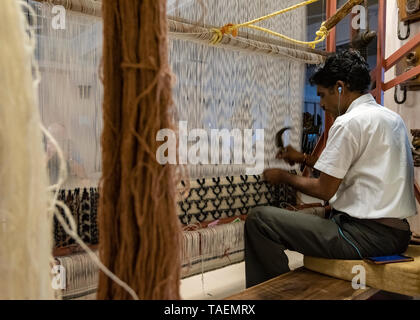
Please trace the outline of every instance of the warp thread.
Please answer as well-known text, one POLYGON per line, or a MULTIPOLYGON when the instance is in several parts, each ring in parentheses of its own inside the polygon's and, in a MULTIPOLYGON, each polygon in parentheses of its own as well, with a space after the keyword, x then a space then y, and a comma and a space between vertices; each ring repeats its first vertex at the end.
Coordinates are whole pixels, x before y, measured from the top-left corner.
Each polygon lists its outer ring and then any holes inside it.
POLYGON ((123 289, 134 299, 138 301, 138 297, 132 288, 131 288, 108 269, 99 259, 96 253, 93 252, 83 241, 77 233, 78 229, 75 220, 66 204, 58 199, 59 191, 67 176, 66 161, 62 149, 54 138, 42 124, 40 124, 41 129, 47 139, 49 139, 56 148, 59 160, 59 175, 57 184, 48 187, 48 190, 54 191, 53 196, 47 211, 48 213, 52 213, 61 225, 67 235, 73 238, 76 242, 88 255, 91 261, 97 265, 102 272, 123 289), (63 212, 63 217, 61 212, 63 212))
POLYGON ((203 294, 211 296, 205 289, 204 282, 204 272, 223 267, 232 263, 242 261, 244 252, 244 240, 243 236, 244 222, 235 218, 234 222, 212 226, 196 230, 186 231, 183 234, 184 238, 182 250, 182 261, 183 269, 182 271, 184 276, 190 276, 201 272, 201 281, 203 294))

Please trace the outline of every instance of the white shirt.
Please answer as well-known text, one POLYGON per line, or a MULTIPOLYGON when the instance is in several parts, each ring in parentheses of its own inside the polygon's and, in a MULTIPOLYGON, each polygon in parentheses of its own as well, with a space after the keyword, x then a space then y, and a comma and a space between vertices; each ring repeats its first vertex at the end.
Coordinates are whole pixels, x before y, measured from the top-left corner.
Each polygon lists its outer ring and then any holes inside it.
POLYGON ((416 205, 414 195, 414 171, 411 147, 404 122, 398 114, 376 103, 371 94, 366 94, 353 101, 346 113, 338 117, 330 129, 326 147, 313 168, 339 179, 343 179, 336 193, 329 201, 333 208, 346 213, 356 218, 368 219, 387 218, 398 218, 402 219, 416 214, 416 205))

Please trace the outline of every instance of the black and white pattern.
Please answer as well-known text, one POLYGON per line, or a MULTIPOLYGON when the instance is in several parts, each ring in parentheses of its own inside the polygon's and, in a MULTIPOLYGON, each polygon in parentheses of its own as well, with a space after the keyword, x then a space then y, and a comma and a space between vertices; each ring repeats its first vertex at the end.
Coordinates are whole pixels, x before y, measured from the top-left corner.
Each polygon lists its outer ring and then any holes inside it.
MULTIPOLYGON (((288 185, 270 185, 260 176, 243 176, 220 177, 190 180, 189 190, 184 197, 180 197, 177 208, 180 221, 183 225, 214 221, 214 220, 248 214, 253 207, 267 205, 281 207, 285 202, 292 205, 296 204, 296 191, 288 185)), ((99 193, 97 188, 84 189, 60 190, 59 197, 70 209, 77 224, 78 234, 86 244, 94 245, 98 243, 99 237, 97 218, 99 193)), ((62 247, 74 244, 74 240, 67 236, 63 229, 54 218, 54 233, 55 247, 62 247)), ((187 184, 182 180, 179 194, 187 184)))
MULTIPOLYGON (((264 181, 261 176, 248 176, 243 175, 234 177, 221 177, 206 179, 198 179, 190 181, 190 188, 186 197, 178 202, 179 217, 182 224, 187 225, 193 223, 197 223, 248 214, 253 207, 266 205, 279 206, 284 202, 294 205, 296 202, 296 195, 293 189, 285 185, 281 185, 273 186, 264 181)), ((182 182, 183 186, 186 183, 182 182)))
MULTIPOLYGON (((71 212, 77 226, 78 234, 85 243, 89 245, 94 245, 98 243, 97 211, 97 206, 99 195, 97 188, 83 189, 76 188, 72 190, 60 190, 58 200, 62 201, 67 205, 71 212)), ((70 236, 66 234, 64 230, 55 217, 54 218, 54 247, 65 247, 76 243, 70 236)), ((59 208, 59 211, 64 217, 63 210, 59 208)), ((66 217, 65 220, 68 224, 68 220, 66 217)))

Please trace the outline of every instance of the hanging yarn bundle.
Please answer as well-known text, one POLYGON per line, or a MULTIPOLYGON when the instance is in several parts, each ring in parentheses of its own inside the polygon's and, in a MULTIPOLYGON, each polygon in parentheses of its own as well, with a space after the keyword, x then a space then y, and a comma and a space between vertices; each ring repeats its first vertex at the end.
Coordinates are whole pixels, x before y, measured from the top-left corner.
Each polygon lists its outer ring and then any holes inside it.
MULTIPOLYGON (((103 2, 104 35, 103 68, 104 97, 103 110, 104 126, 102 136, 102 175, 100 188, 99 221, 99 249, 101 261, 121 279, 129 284, 141 299, 179 299, 180 265, 180 237, 181 231, 175 208, 176 183, 173 170, 169 165, 163 166, 156 162, 156 151, 159 146, 156 137, 158 130, 173 127, 170 120, 171 92, 171 75, 168 63, 166 8, 166 0, 135 0, 117 1, 109 0, 103 2)), ((97 299, 130 299, 129 294, 102 273, 100 273, 97 299)))
POLYGON ((43 148, 36 94, 38 79, 33 80, 33 73, 38 76, 37 69, 33 67, 33 54, 35 46, 33 30, 28 30, 26 18, 23 13, 21 1, 7 0, 1 2, 0 19, 0 55, 0 210, 0 299, 50 299, 54 297, 51 284, 50 267, 52 244, 51 216, 47 214, 48 197, 47 186, 46 159, 43 148))

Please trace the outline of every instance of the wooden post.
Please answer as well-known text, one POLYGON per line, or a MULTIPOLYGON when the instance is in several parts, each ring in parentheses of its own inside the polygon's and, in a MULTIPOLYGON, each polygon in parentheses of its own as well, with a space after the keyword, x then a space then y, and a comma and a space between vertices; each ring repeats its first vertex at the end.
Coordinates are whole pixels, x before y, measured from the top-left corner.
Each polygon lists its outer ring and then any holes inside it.
POLYGON ((351 12, 354 6, 361 4, 364 0, 348 0, 337 12, 337 0, 327 0, 327 20, 325 23, 325 27, 329 30, 333 28, 345 17, 351 12))

